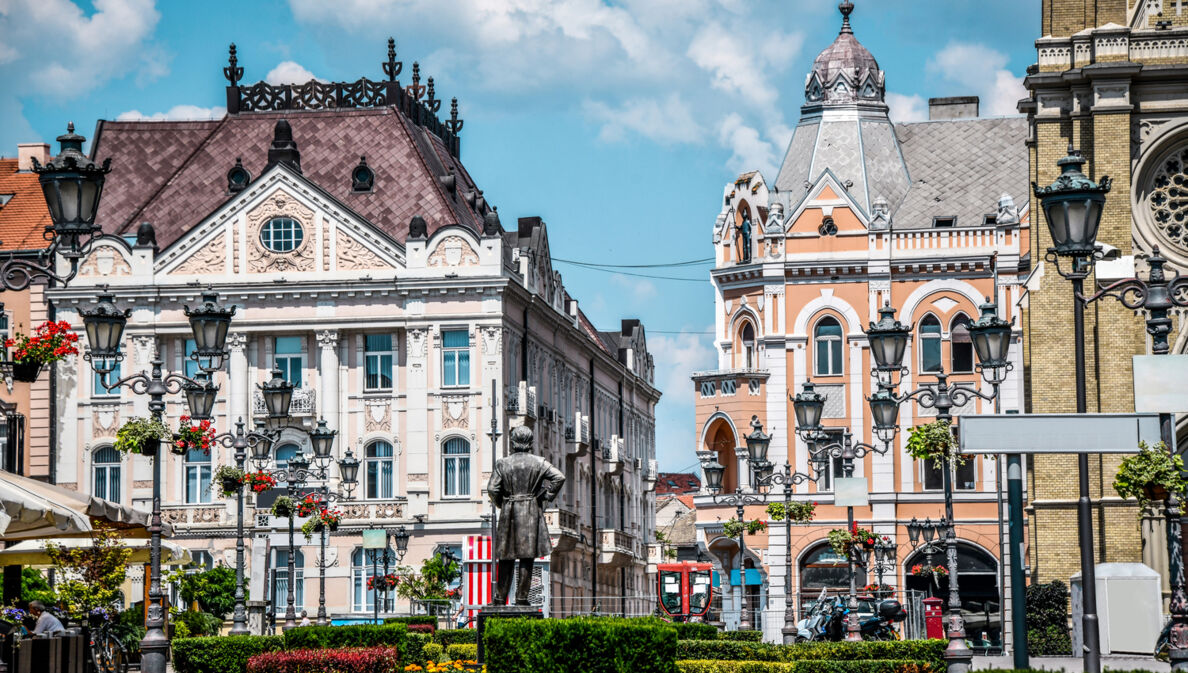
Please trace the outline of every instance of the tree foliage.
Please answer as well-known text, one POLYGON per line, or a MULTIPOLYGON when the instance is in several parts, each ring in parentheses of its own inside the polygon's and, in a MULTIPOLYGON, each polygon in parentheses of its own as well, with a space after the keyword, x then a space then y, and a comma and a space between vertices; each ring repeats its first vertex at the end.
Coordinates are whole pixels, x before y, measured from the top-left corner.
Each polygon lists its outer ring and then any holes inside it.
POLYGON ((460 577, 460 569, 457 562, 448 559, 441 553, 435 553, 432 557, 425 560, 419 573, 407 567, 397 569, 402 578, 397 588, 397 595, 412 600, 441 600, 448 599, 449 585, 460 577))
POLYGON ((22 570, 21 585, 21 600, 26 603, 34 601, 40 601, 47 605, 55 605, 59 599, 40 570, 24 566, 22 570))
POLYGON ((121 544, 120 534, 113 527, 96 523, 92 536, 92 547, 64 547, 50 543, 46 545, 47 556, 64 579, 58 585, 59 603, 68 616, 77 620, 85 619, 89 613, 97 608, 108 608, 120 599, 120 588, 126 578, 127 562, 132 551, 121 544))
MULTIPOLYGON (((179 573, 175 578, 178 582, 180 595, 187 607, 196 602, 200 610, 214 615, 220 619, 224 618, 234 610, 235 598, 236 576, 235 569, 221 565, 199 573, 179 573)), ((245 602, 247 599, 247 590, 245 586, 245 602)))

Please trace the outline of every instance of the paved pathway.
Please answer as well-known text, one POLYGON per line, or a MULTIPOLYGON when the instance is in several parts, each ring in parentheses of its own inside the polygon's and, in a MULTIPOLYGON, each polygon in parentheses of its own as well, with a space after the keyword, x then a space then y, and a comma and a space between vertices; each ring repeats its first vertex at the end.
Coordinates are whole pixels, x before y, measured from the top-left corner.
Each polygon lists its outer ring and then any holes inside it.
MULTIPOLYGON (((1158 661, 1150 657, 1132 656, 1102 656, 1102 670, 1131 670, 1138 669, 1158 672, 1171 671, 1168 663, 1158 661)), ((1079 673, 1083 671, 1081 658, 1065 657, 1031 657, 1030 662, 1033 669, 1079 673)), ((978 671, 991 668, 1006 669, 1013 669, 1013 659, 1009 656, 985 657, 974 656, 973 670, 978 671)))

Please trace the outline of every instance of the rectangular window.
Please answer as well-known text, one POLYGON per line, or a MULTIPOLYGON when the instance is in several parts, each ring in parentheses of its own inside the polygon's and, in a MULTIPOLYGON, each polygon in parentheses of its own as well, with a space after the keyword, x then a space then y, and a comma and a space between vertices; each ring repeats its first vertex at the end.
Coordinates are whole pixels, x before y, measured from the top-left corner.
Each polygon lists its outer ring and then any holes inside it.
POLYGON ((211 468, 208 457, 207 463, 187 463, 185 470, 186 474, 185 503, 190 504, 210 503, 212 496, 211 489, 211 468))
POLYGON ((705 381, 700 384, 700 394, 702 398, 714 397, 716 394, 716 383, 712 381, 705 381))
MULTIPOLYGON (((976 490, 975 458, 969 457, 964 463, 956 467, 953 480, 954 490, 976 490)), ((943 490, 943 465, 938 461, 928 461, 923 468, 923 486, 925 490, 943 490)))
POLYGON ((721 382, 722 396, 732 396, 736 394, 736 381, 732 379, 726 379, 721 382))
MULTIPOLYGON (((96 371, 93 376, 93 390, 92 395, 95 397, 120 397, 120 390, 117 386, 109 389, 104 385, 104 378, 96 371)), ((121 378, 121 367, 119 362, 116 362, 113 370, 105 377, 108 384, 113 384, 121 378)))
POLYGON ((274 337, 275 366, 281 370, 283 378, 297 387, 301 387, 304 365, 304 346, 302 337, 294 336, 274 337))
POLYGON ((390 390, 394 387, 392 375, 394 356, 391 334, 370 334, 365 336, 365 390, 390 390))
POLYGON ((448 387, 470 386, 469 340, 468 331, 464 330, 443 330, 442 335, 442 385, 448 387))
POLYGON ((469 444, 466 440, 459 438, 451 438, 443 445, 443 467, 444 485, 443 492, 446 497, 464 497, 470 494, 470 449, 469 444))
POLYGON ((190 358, 196 348, 196 343, 194 339, 186 339, 184 344, 183 365, 185 377, 194 378, 199 370, 198 362, 190 358))

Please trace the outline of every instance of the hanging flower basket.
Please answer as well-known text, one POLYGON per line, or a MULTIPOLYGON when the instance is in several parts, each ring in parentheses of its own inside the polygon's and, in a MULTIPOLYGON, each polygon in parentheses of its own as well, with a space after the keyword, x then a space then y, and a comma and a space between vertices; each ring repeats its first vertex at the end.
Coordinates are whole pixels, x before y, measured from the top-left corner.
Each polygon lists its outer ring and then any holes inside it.
POLYGON ((1165 444, 1161 442, 1152 447, 1140 441, 1138 453, 1127 457, 1120 464, 1112 486, 1121 498, 1137 498, 1140 502, 1140 513, 1146 507, 1164 503, 1172 492, 1184 497, 1186 484, 1182 477, 1184 466, 1182 458, 1169 452, 1165 444))
POLYGON ((295 510, 296 516, 301 517, 312 517, 323 509, 321 496, 313 493, 305 495, 296 505, 295 510))
POLYGON ((295 507, 293 500, 287 496, 279 496, 274 502, 272 509, 272 514, 277 517, 282 518, 289 518, 293 516, 295 507))
POLYGON ((912 428, 906 446, 907 453, 915 459, 931 461, 941 464, 948 459, 958 465, 965 463, 965 458, 956 452, 957 443, 953 435, 951 423, 945 420, 938 420, 931 423, 925 424, 912 428))
POLYGON ((216 470, 212 484, 213 489, 217 484, 220 489, 222 494, 227 497, 235 496, 243 486, 244 476, 244 472, 233 466, 221 466, 216 470))
POLYGON ((170 437, 170 430, 162 423, 150 418, 133 417, 124 423, 117 432, 114 444, 115 449, 124 453, 135 453, 151 457, 156 456, 159 450, 161 439, 170 437))
POLYGON ((328 530, 332 532, 338 530, 341 520, 342 513, 338 510, 324 509, 319 513, 319 519, 321 523, 325 525, 328 530))
POLYGON ((772 502, 767 507, 766 511, 770 519, 774 521, 781 521, 787 518, 792 524, 802 524, 811 522, 815 513, 817 502, 791 502, 786 508, 784 502, 772 502))
POLYGON ((48 321, 38 326, 31 335, 18 333, 12 338, 4 340, 4 347, 13 349, 11 354, 13 379, 22 382, 35 382, 45 365, 78 353, 77 343, 78 336, 65 321, 48 321))
POLYGON ((871 531, 858 527, 856 523, 849 529, 835 529, 830 531, 828 535, 829 542, 834 552, 840 555, 848 556, 853 552, 860 550, 864 551, 874 548, 877 539, 871 531))
POLYGON ((385 575, 378 575, 368 578, 367 587, 370 590, 387 592, 395 589, 399 584, 399 577, 394 574, 390 573, 385 575))
POLYGON ((862 591, 869 594, 875 598, 880 599, 889 597, 894 594, 894 589, 891 585, 872 583, 863 587, 862 591))
POLYGON ((210 420, 204 420, 197 424, 191 423, 191 417, 183 414, 180 418, 181 427, 173 437, 173 441, 170 447, 172 452, 177 455, 184 455, 191 450, 201 450, 208 456, 214 442, 215 430, 210 420))
POLYGON ((916 577, 920 577, 930 579, 935 586, 939 587, 940 580, 948 577, 948 570, 946 566, 940 565, 929 567, 918 563, 911 568, 911 574, 916 577))
POLYGON ((29 383, 35 382, 38 378, 43 368, 43 362, 12 362, 12 377, 14 381, 29 383))
POLYGON ((256 493, 261 493, 275 487, 277 483, 276 479, 265 471, 258 471, 256 472, 250 472, 244 475, 242 483, 256 493))

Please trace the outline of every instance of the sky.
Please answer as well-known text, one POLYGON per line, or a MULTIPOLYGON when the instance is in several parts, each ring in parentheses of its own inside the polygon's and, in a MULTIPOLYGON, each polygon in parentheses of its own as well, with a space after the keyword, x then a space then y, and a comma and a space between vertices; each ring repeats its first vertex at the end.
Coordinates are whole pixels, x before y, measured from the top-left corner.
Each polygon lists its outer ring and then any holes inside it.
MULTIPOLYGON (((509 227, 517 217, 541 216, 548 225, 551 250, 558 260, 621 265, 669 264, 711 257, 711 227, 719 211, 724 185, 742 171, 757 169, 772 181, 799 116, 805 78, 814 57, 834 40, 841 22, 836 1, 824 0, 298 0, 170 2, 151 0, 0 0, 0 156, 15 156, 17 142, 52 142, 70 120, 89 138, 98 119, 197 119, 224 115, 227 45, 235 42, 246 82, 381 79, 387 37, 395 37, 406 81, 416 60, 424 77, 434 76, 439 99, 459 98, 462 160, 509 227)), ((1026 66, 1035 61, 1034 41, 1039 35, 1039 3, 1034 0, 855 0, 853 31, 885 70, 889 105, 897 122, 926 119, 928 97, 978 95, 985 116, 1014 114, 1026 66)), ((616 330, 622 318, 642 318, 664 396, 657 410, 657 457, 663 471, 690 471, 696 466, 691 372, 717 367, 712 343, 713 297, 706 264, 604 272, 557 261, 567 289, 600 329, 616 330)))

